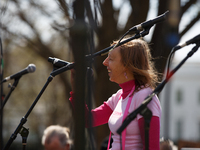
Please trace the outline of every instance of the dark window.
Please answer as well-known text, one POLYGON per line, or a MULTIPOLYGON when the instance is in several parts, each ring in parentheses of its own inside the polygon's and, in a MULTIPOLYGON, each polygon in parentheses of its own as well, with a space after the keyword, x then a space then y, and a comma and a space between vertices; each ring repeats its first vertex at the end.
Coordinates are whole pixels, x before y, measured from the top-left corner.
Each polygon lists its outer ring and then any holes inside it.
POLYGON ((176 99, 178 103, 181 103, 183 99, 183 95, 181 90, 179 90, 181 89, 177 90, 176 95, 176 99))

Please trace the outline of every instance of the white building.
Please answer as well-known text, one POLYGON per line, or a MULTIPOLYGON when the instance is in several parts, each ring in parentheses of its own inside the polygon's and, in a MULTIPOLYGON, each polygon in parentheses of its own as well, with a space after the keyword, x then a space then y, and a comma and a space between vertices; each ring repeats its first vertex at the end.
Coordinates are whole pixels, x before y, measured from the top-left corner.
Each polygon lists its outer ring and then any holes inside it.
MULTIPOLYGON (((183 140, 196 141, 200 141, 200 63, 184 63, 181 67, 172 77, 161 92, 159 97, 161 102, 162 108, 161 132, 161 137, 168 138, 174 141, 183 140)), ((177 67, 177 63, 172 65, 177 67)))

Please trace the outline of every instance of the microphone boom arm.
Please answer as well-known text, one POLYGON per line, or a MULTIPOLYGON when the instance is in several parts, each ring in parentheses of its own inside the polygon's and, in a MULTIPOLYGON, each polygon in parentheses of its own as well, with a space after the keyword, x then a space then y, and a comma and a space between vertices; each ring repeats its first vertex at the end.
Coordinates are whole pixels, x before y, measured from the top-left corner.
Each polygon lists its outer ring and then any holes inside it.
MULTIPOLYGON (((140 33, 140 32, 137 33, 133 36, 119 43, 118 43, 117 47, 118 46, 122 45, 132 40, 137 39, 141 37, 143 37, 148 34, 151 27, 150 28, 146 28, 145 30, 140 33)), ((87 55, 86 58, 88 57, 92 57, 92 58, 96 56, 101 56, 107 54, 109 51, 110 50, 116 45, 112 45, 114 46, 111 46, 97 52, 90 56, 91 55, 87 55)))

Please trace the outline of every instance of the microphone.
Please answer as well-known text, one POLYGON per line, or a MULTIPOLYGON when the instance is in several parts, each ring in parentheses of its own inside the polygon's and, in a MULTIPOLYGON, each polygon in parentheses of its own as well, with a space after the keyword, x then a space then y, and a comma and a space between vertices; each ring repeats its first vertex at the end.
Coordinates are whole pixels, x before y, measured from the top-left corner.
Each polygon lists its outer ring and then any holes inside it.
POLYGON ((128 32, 133 31, 142 31, 144 29, 152 27, 153 25, 161 22, 165 20, 166 18, 166 16, 169 11, 166 11, 165 13, 159 16, 154 19, 147 21, 135 26, 128 30, 130 31, 128 32))
POLYGON ((34 72, 36 69, 35 65, 33 64, 29 64, 28 67, 27 67, 19 72, 13 75, 9 76, 4 79, 3 79, 1 83, 5 82, 9 80, 19 78, 23 75, 25 74, 34 72))
POLYGON ((181 44, 179 44, 173 48, 175 49, 173 50, 177 50, 181 48, 186 46, 187 45, 194 44, 198 42, 200 42, 200 34, 187 41, 181 44))
POLYGON ((67 65, 70 64, 70 63, 63 60, 57 59, 59 58, 55 58, 49 57, 48 60, 50 62, 56 67, 62 67, 67 65))

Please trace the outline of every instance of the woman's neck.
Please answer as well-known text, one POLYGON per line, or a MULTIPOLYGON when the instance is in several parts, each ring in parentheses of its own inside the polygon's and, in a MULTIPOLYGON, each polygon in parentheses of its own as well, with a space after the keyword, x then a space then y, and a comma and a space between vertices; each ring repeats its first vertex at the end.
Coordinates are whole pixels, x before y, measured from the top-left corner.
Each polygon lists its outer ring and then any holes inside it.
POLYGON ((131 91, 133 87, 135 84, 135 80, 131 80, 124 83, 118 85, 122 88, 123 94, 122 92, 122 97, 123 99, 126 98, 131 91))

